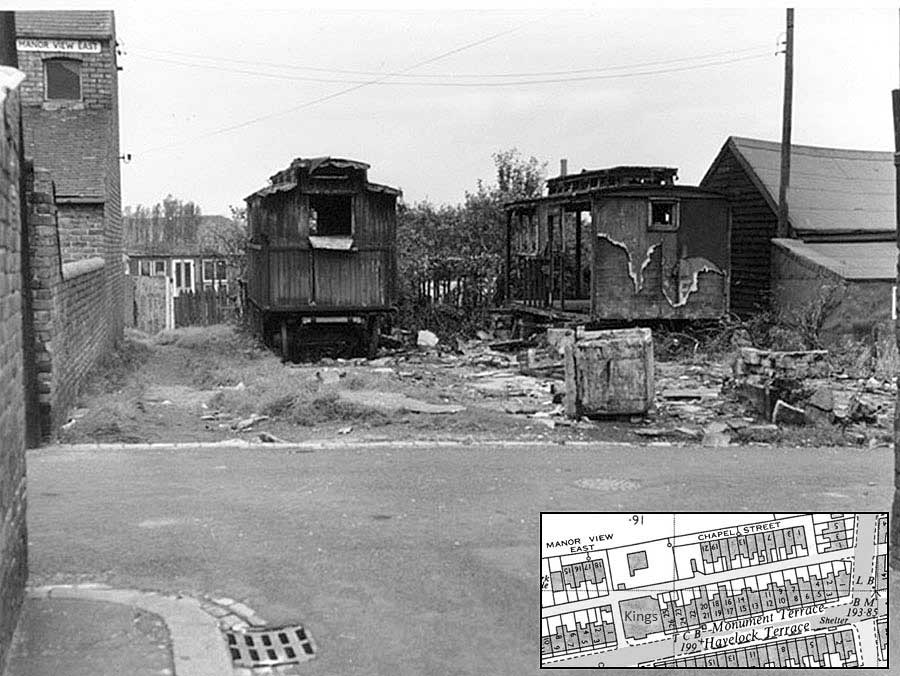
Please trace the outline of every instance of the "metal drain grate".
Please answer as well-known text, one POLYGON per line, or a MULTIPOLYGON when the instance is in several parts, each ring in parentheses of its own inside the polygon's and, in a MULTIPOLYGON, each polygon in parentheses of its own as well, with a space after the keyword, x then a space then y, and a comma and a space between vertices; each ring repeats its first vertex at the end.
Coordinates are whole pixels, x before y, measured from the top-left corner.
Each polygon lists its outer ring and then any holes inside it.
POLYGON ((315 657, 315 649, 311 639, 302 626, 287 626, 279 628, 248 628, 242 631, 229 630, 225 632, 231 656, 235 666, 253 668, 258 667, 300 663, 315 657))
POLYGON ((638 490, 641 484, 637 481, 626 479, 592 478, 586 478, 575 481, 574 485, 580 488, 591 490, 610 492, 638 490))

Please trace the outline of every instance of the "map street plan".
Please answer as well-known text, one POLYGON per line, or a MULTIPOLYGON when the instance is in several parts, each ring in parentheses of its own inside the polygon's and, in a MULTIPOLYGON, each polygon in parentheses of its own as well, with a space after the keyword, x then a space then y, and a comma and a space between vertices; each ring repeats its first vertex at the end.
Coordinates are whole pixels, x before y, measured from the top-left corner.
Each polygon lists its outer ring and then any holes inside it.
POLYGON ((759 513, 640 513, 541 513, 541 664, 548 667, 682 667, 742 668, 887 667, 887 513, 759 513))

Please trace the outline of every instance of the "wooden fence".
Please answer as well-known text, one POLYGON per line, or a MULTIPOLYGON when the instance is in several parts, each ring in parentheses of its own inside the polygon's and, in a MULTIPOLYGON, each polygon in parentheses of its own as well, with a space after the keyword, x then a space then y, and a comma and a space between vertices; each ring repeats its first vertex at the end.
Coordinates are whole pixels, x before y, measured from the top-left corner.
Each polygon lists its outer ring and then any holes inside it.
POLYGON ((479 258, 468 259, 450 258, 441 260, 433 259, 429 262, 424 271, 410 279, 403 280, 408 284, 412 285, 419 304, 455 306, 464 309, 471 309, 483 307, 493 303, 497 280, 497 271, 498 261, 493 257, 487 255, 479 258))
POLYGON ((181 292, 174 300, 174 319, 175 327, 192 326, 204 326, 226 322, 233 318, 235 310, 235 304, 225 288, 200 290, 193 292, 181 292))
POLYGON ((125 295, 127 305, 124 310, 128 316, 125 323, 149 334, 154 334, 165 329, 173 329, 173 293, 171 281, 162 276, 126 276, 128 290, 125 295))

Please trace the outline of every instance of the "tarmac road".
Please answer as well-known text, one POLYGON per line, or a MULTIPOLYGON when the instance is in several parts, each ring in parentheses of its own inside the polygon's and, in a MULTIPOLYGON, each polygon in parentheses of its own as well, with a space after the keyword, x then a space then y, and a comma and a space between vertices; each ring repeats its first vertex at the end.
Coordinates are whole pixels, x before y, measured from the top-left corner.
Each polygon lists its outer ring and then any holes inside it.
MULTIPOLYGON (((210 594, 240 599, 270 622, 302 621, 317 643, 319 656, 303 668, 308 674, 539 674, 539 511, 889 511, 893 467, 892 450, 664 447, 615 445, 571 446, 462 445, 449 447, 425 443, 406 447, 356 446, 304 452, 279 449, 75 450, 62 448, 31 451, 28 458, 31 585, 85 581, 106 582, 114 587, 210 594)), ((896 617, 898 594, 892 595, 892 617, 896 617)))

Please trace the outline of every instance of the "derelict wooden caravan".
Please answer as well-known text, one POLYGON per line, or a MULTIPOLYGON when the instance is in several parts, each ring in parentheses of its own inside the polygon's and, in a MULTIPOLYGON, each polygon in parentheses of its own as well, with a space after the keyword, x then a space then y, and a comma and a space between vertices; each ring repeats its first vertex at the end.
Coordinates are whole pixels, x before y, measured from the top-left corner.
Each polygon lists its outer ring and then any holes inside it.
POLYGON ((722 318, 729 310, 730 244, 730 213, 726 196, 696 187, 675 185, 676 169, 664 167, 618 167, 559 176, 548 181, 548 196, 507 204, 506 290, 513 308, 536 316, 573 323, 632 323, 659 320, 698 320, 722 318))
POLYGON ((322 157, 295 159, 289 167, 271 177, 270 184, 246 198, 250 240, 247 280, 247 299, 265 343, 279 347, 285 359, 311 347, 325 344, 349 352, 364 347, 371 352, 376 348, 380 324, 396 307, 396 203, 400 190, 368 181, 366 163, 336 158, 322 157))

